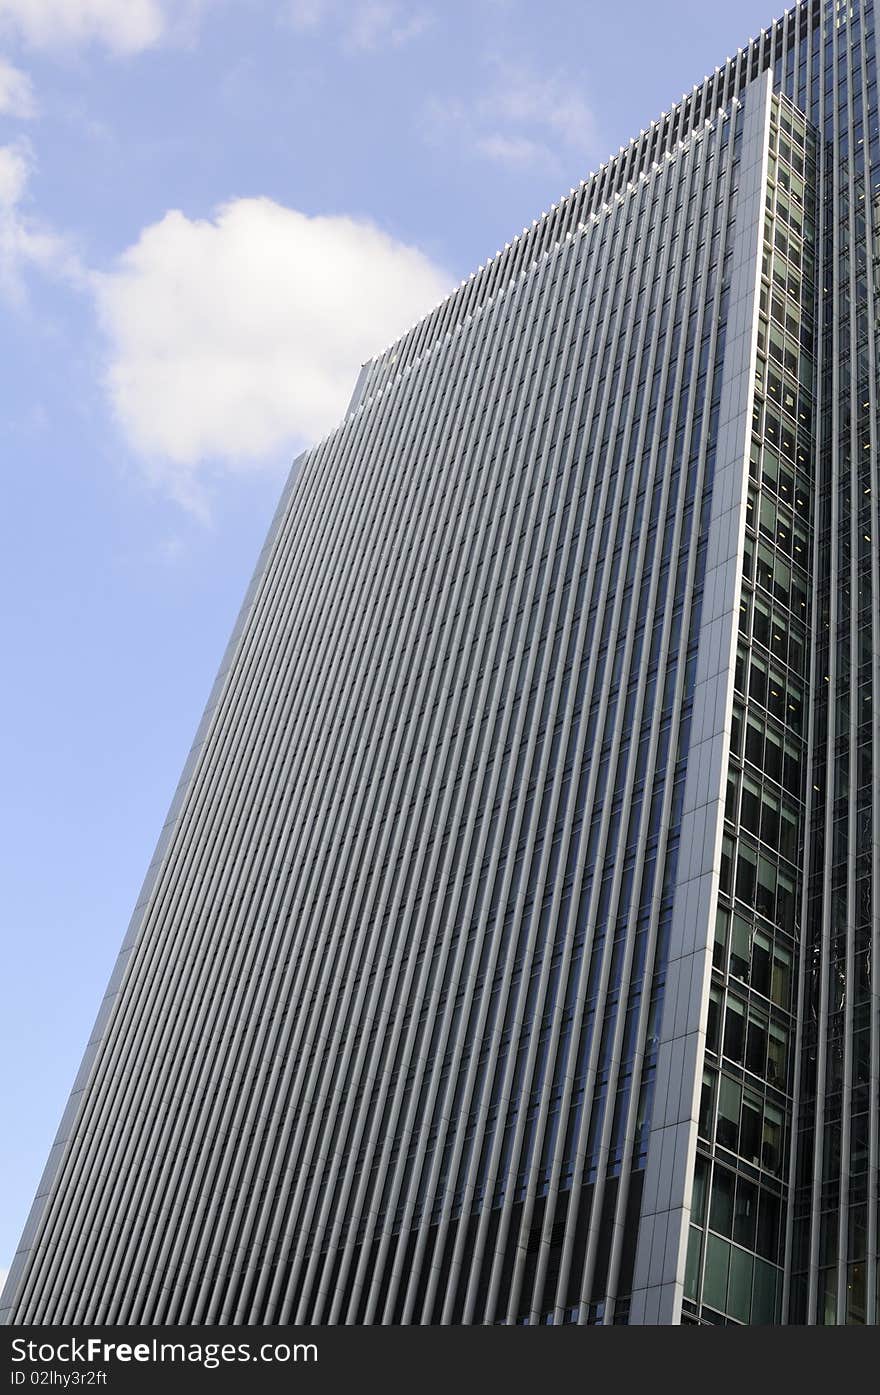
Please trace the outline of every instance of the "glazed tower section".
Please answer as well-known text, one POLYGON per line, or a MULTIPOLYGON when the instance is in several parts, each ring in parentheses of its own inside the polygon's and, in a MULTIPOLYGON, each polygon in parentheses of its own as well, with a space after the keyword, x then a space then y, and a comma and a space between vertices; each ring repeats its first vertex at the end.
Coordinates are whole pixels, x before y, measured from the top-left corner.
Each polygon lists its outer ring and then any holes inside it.
POLYGON ((815 140, 801 113, 782 97, 772 98, 754 349, 754 396, 748 429, 749 457, 741 553, 742 567, 720 868, 683 1302, 684 1320, 779 1323, 785 1296, 785 1245, 791 1214, 789 1176, 797 1036, 797 999, 805 881, 802 869, 809 767, 807 738, 810 705, 816 370, 815 351, 816 259, 815 140))
POLYGON ((795 1208, 789 1243, 791 1274, 788 1320, 824 1324, 878 1322, 878 1110, 880 1106, 880 1002, 877 980, 880 948, 880 474, 878 466, 878 210, 880 206, 880 147, 874 7, 871 3, 827 5, 819 32, 814 32, 806 87, 800 63, 796 99, 820 135, 817 176, 820 229, 818 249, 817 355, 819 378, 814 551, 815 599, 813 622, 815 651, 806 844, 808 880, 799 1004, 799 1046, 792 1184, 795 1208), (822 76, 813 67, 819 54, 822 76))

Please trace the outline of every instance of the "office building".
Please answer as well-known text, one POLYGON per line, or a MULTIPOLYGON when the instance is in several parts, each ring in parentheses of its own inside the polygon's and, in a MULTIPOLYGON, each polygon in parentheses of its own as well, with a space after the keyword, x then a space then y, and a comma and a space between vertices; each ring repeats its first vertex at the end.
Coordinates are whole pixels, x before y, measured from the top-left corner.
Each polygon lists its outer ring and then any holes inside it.
POLYGON ((399 1324, 870 1323, 878 1322, 880 826, 880 542, 877 390, 880 167, 874 10, 871 0, 802 0, 494 257, 408 333, 364 367, 342 424, 296 463, 273 524, 151 866, 5 1292, 5 1317, 16 1322, 399 1324))

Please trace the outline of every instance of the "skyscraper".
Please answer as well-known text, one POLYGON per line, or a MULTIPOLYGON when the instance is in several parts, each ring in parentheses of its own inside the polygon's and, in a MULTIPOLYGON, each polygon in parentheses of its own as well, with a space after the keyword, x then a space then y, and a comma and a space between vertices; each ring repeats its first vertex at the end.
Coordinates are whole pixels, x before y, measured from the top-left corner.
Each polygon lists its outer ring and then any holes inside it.
POLYGON ((872 0, 802 0, 504 249, 360 374, 345 421, 294 466, 150 868, 5 1291, 5 1318, 20 1322, 585 1323, 878 1322, 880 1008, 874 970, 880 948, 880 543, 877 392, 880 129, 872 0))

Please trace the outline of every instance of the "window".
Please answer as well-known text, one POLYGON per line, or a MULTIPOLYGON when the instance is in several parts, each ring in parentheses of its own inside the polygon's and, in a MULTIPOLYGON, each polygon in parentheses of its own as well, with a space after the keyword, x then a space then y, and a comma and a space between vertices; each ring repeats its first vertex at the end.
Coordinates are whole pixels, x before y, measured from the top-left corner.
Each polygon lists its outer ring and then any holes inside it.
POLYGON ((730 1265, 730 1246, 728 1242, 714 1235, 708 1234, 706 1244, 706 1260, 703 1287, 703 1303, 722 1312, 726 1310, 728 1280, 730 1265))

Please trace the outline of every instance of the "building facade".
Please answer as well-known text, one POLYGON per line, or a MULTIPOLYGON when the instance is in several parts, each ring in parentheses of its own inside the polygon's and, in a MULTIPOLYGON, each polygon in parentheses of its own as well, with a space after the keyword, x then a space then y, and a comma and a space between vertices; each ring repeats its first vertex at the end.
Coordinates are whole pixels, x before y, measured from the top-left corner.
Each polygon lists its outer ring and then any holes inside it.
POLYGON ((874 1323, 878 1321, 880 1002, 873 969, 880 949, 880 545, 877 369, 880 154, 872 0, 802 0, 507 247, 361 373, 345 421, 294 466, 171 808, 3 1295, 5 1320, 34 1323, 874 1323))

